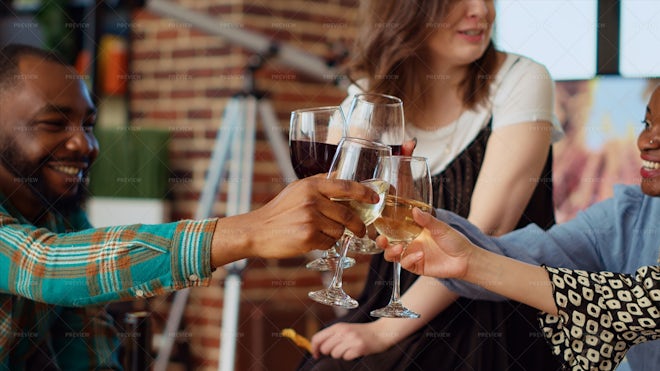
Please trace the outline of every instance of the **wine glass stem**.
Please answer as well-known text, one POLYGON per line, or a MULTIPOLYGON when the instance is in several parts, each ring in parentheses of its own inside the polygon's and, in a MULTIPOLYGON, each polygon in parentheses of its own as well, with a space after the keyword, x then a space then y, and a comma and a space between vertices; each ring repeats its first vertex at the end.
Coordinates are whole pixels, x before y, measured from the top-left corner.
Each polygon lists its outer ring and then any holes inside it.
POLYGON ((330 285, 331 288, 342 289, 342 279, 344 267, 343 263, 346 258, 349 245, 351 241, 351 236, 345 232, 341 239, 341 243, 340 247, 339 258, 334 274, 333 278, 330 285))
MULTIPOLYGON (((390 301, 390 304, 395 303, 400 303, 400 280, 401 266, 399 262, 395 261, 393 264, 394 268, 393 273, 393 286, 392 293, 390 301)), ((406 245, 403 246, 403 251, 405 251, 406 245)))
POLYGON ((328 258, 339 258, 339 255, 337 251, 335 246, 339 245, 336 242, 331 248, 325 251, 325 257, 328 258))

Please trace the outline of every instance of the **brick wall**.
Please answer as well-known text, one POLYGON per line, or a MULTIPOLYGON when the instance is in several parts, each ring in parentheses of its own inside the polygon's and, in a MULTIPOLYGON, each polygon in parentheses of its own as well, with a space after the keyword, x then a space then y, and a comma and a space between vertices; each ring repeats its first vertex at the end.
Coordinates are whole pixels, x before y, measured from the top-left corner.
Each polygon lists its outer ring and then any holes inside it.
MULTIPOLYGON (((160 17, 146 8, 133 13, 131 49, 131 74, 140 77, 130 80, 130 118, 132 126, 167 129, 173 134, 170 150, 172 176, 170 180, 173 219, 189 218, 194 215, 222 115, 229 98, 245 85, 244 69, 252 53, 219 37, 207 34, 184 22, 160 17)), ((293 327, 310 335, 323 321, 334 317, 333 309, 312 302, 306 295, 307 291, 322 287, 321 274, 304 269, 305 257, 281 261, 250 260, 243 277, 237 351, 237 370, 261 370, 292 369, 303 354, 289 342, 278 335, 280 328, 293 327)), ((178 4, 218 19, 219 25, 253 31, 322 57, 332 54, 330 44, 353 38, 356 0, 176 0, 178 4)), ((193 290, 186 310, 182 329, 177 335, 176 357, 197 370, 217 369, 219 353, 223 297, 224 270, 218 269, 211 287, 193 290)), ((340 103, 345 93, 329 80, 317 81, 288 66, 267 61, 256 73, 256 87, 268 93, 282 130, 281 135, 286 138, 290 111, 299 108, 340 103)), ((253 208, 259 207, 285 186, 274 159, 274 155, 263 132, 259 129, 254 157, 253 208)), ((347 271, 345 277, 347 291, 358 294, 369 257, 359 257, 360 265, 347 271)), ((168 313, 170 298, 155 298, 149 304, 154 313, 154 327, 156 332, 162 329, 168 313)), ((226 184, 214 205, 213 214, 225 214, 226 188, 226 184)))

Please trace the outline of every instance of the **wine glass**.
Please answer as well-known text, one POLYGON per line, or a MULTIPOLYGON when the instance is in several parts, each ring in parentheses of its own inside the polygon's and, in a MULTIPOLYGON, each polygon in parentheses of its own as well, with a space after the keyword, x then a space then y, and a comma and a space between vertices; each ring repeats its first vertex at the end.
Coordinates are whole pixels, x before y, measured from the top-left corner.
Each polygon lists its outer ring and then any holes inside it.
MULTIPOLYGON (((429 213, 432 209, 432 193, 430 171, 425 157, 407 156, 391 156, 383 160, 389 163, 390 172, 387 181, 391 186, 385 199, 385 205, 381 215, 374 221, 374 225, 380 234, 386 237, 390 244, 402 244, 404 253, 408 244, 421 233, 422 227, 415 223, 412 216, 413 207, 429 213)), ((406 308, 400 300, 400 275, 401 267, 399 262, 394 262, 393 290, 389 304, 385 307, 371 311, 370 315, 376 317, 403 318, 419 318, 420 315, 406 308)))
POLYGON ((347 136, 362 138, 388 145, 392 148, 392 155, 400 155, 405 135, 405 120, 402 100, 394 96, 376 93, 363 93, 354 95, 352 100, 346 117, 347 131, 347 136))
MULTIPOLYGON (((383 250, 377 247, 374 240, 370 236, 369 231, 363 238, 353 237, 352 242, 349 247, 349 251, 361 254, 368 255, 372 255, 377 254, 383 252, 383 250)), ((372 223, 367 226, 368 231, 374 228, 372 223)))
MULTIPOLYGON (((299 179, 318 174, 328 172, 337 148, 337 144, 346 133, 346 127, 342 109, 338 106, 326 106, 301 109, 292 111, 290 121, 289 142, 290 156, 294 171, 299 179)), ((330 271, 339 261, 339 255, 334 246, 324 252, 322 256, 307 263, 306 268, 321 271, 330 271)), ((352 267, 355 263, 355 259, 349 257, 343 260, 344 268, 352 267)))
MULTIPOLYGON (((328 175, 328 179, 346 179, 360 182, 370 187, 379 194, 380 198, 379 202, 375 204, 357 202, 350 199, 333 199, 333 201, 340 202, 352 208, 360 217, 365 224, 369 224, 379 216, 384 204, 386 192, 390 185, 383 179, 388 178, 388 163, 381 161, 386 156, 391 155, 391 147, 382 144, 358 138, 346 137, 340 141, 328 175)), ((342 286, 343 264, 337 264, 332 280, 328 288, 308 293, 311 299, 323 304, 348 308, 355 308, 359 303, 343 291, 342 286)), ((346 256, 348 248, 354 236, 350 230, 346 229, 341 239, 340 255, 343 260, 346 256)))
MULTIPOLYGON (((405 135, 405 120, 402 100, 394 96, 377 93, 362 93, 354 96, 351 102, 347 117, 347 136, 357 137, 389 145, 392 149, 392 155, 400 155, 405 135)), ((360 239, 355 239, 349 248, 351 252, 363 254, 377 254, 382 252, 368 235, 360 239)))

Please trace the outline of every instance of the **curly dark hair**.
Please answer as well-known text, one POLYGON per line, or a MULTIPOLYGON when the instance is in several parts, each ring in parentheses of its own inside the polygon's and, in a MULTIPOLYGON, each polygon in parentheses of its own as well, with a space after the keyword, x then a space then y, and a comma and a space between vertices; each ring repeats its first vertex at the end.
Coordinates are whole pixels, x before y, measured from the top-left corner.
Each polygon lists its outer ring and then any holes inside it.
POLYGON ((68 65, 57 54, 34 46, 23 44, 8 44, 0 49, 0 92, 4 91, 15 86, 19 82, 24 80, 16 77, 19 73, 19 62, 21 58, 28 56, 36 57, 46 61, 57 63, 63 65, 68 65))

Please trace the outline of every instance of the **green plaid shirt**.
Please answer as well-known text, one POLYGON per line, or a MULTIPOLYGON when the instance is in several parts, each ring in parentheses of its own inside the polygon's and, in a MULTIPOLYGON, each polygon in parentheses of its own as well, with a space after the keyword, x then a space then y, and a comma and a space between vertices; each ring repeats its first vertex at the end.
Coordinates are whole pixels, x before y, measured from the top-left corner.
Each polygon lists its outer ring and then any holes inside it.
POLYGON ((51 213, 41 226, 31 225, 0 196, 0 292, 0 370, 60 369, 65 370, 121 369, 115 352, 119 344, 110 320, 101 304, 113 301, 139 299, 162 294, 186 287, 208 285, 211 279, 210 250, 216 220, 192 221, 154 225, 135 225, 92 229, 82 209, 66 218, 51 213))

